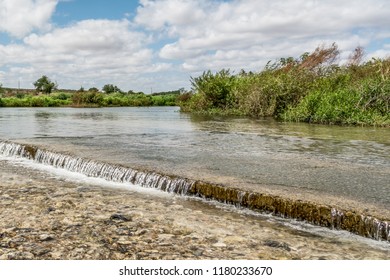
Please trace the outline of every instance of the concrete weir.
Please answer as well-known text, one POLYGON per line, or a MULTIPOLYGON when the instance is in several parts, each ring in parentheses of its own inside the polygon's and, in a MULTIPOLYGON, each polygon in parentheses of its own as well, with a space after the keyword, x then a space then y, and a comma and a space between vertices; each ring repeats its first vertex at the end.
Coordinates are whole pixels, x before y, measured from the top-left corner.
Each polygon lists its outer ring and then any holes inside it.
POLYGON ((149 188, 155 188, 159 190, 182 195, 193 196, 246 208, 256 211, 270 213, 276 216, 307 222, 311 224, 338 230, 345 230, 364 237, 390 242, 390 223, 388 218, 368 216, 353 209, 344 209, 334 206, 296 199, 292 199, 270 194, 259 193, 222 185, 170 175, 143 170, 138 170, 119 165, 97 161, 49 151, 36 146, 0 141, 0 154, 9 157, 23 157, 40 164, 50 165, 59 168, 81 173, 90 177, 102 178, 110 181, 133 184, 149 188))
POLYGON ((252 210, 270 213, 277 216, 294 219, 307 222, 316 225, 341 230, 345 230, 358 235, 378 240, 390 241, 390 223, 386 219, 364 215, 353 210, 346 210, 337 208, 327 205, 306 201, 290 199, 272 195, 252 192, 248 192, 238 189, 197 181, 189 191, 189 194, 215 200, 226 203, 238 205, 241 207, 246 207, 252 210))

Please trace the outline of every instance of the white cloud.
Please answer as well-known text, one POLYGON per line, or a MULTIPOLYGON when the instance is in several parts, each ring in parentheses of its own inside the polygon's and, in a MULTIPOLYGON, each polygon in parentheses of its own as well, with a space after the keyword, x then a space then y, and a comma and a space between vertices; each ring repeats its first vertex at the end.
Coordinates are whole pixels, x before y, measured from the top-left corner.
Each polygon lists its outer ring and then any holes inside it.
POLYGON ((132 31, 130 27, 131 23, 126 20, 85 20, 64 28, 58 28, 41 35, 33 33, 23 39, 23 44, 12 44, 4 46, 0 45, 0 66, 10 65, 10 79, 16 79, 17 74, 22 75, 29 74, 30 79, 35 74, 35 79, 44 74, 50 77, 57 76, 61 78, 60 85, 65 83, 67 87, 79 87, 81 82, 86 80, 91 84, 100 83, 100 84, 117 82, 119 86, 128 87, 130 78, 141 73, 161 71, 170 67, 168 63, 152 63, 153 51, 146 46, 150 41, 149 37, 144 33, 132 31))
POLYGON ((50 27, 50 19, 55 10, 58 0, 0 0, 0 32, 6 32, 13 36, 20 38, 26 35, 34 29, 43 30, 48 30, 50 27))
POLYGON ((289 56, 298 56, 307 51, 312 51, 315 47, 324 42, 329 43, 336 42, 344 52, 350 51, 358 45, 367 46, 374 38, 383 37, 388 38, 388 26, 390 26, 390 3, 386 1, 376 1, 374 6, 370 0, 344 1, 332 0, 324 1, 292 0, 288 1, 278 0, 269 1, 265 0, 200 1, 172 0, 144 0, 134 21, 158 32, 164 32, 174 40, 162 47, 159 53, 160 57, 164 59, 182 60, 182 68, 189 72, 201 69, 211 69, 216 70, 221 67, 238 69, 254 67, 258 70, 259 65, 263 65, 270 59, 289 56))
POLYGON ((200 8, 205 5, 206 2, 202 0, 198 1, 184 0, 163 0, 159 1, 141 0, 140 2, 141 6, 137 9, 137 15, 135 19, 135 22, 143 25, 150 29, 163 29, 166 25, 170 25, 170 31, 175 34, 173 26, 181 26, 181 27, 190 25, 194 23, 198 23, 203 20, 206 20, 206 15, 204 10, 200 8))

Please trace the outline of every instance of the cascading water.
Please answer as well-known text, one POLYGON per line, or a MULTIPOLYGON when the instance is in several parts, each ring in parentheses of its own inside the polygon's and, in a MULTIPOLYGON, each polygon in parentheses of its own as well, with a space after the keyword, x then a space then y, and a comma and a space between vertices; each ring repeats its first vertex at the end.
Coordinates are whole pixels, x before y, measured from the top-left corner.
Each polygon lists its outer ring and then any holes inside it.
POLYGON ((305 221, 316 225, 325 226, 334 229, 343 229, 367 237, 379 240, 390 241, 390 223, 377 218, 334 208, 329 206, 306 202, 283 199, 279 197, 240 190, 219 185, 172 176, 164 175, 153 172, 141 171, 118 165, 106 163, 48 151, 32 146, 0 141, 0 155, 8 157, 19 157, 26 158, 40 164, 48 165, 83 174, 90 177, 99 178, 114 182, 126 183, 182 195, 195 196, 235 205, 239 207, 245 207, 254 210, 268 212, 278 216, 305 221))
POLYGON ((25 147, 22 145, 14 143, 0 142, 0 154, 2 154, 4 156, 11 157, 15 156, 22 157, 29 157, 25 150, 25 147))

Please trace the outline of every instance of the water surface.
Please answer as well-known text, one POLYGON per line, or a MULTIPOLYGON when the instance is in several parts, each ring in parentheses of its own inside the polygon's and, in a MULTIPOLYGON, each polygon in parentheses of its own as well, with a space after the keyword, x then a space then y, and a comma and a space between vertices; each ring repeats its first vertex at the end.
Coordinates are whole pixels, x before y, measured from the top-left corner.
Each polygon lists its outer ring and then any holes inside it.
POLYGON ((57 151, 66 152, 80 156, 152 170, 156 170, 198 179, 204 179, 234 186, 249 187, 255 190, 258 186, 302 192, 321 193, 373 204, 387 209, 390 202, 390 130, 385 128, 365 127, 341 127, 277 122, 271 119, 254 120, 243 118, 208 118, 192 116, 180 113, 178 107, 151 107, 147 108, 0 108, 0 139, 28 142, 48 146, 57 151))

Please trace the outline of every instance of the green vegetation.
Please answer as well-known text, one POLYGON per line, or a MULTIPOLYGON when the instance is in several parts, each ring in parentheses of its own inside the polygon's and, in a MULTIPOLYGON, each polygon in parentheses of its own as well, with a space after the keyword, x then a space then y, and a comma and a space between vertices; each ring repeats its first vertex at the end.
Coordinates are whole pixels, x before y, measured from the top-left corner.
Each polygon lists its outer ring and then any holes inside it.
POLYGON ((44 75, 35 82, 33 84, 36 89, 37 92, 41 92, 43 93, 50 94, 52 91, 53 90, 57 88, 57 84, 51 81, 47 76, 44 75))
POLYGON ((269 62, 263 71, 256 73, 242 71, 235 75, 224 69, 214 74, 210 71, 204 72, 201 76, 191 79, 193 94, 180 96, 180 104, 182 111, 188 112, 212 114, 237 115, 256 117, 273 117, 285 121, 301 121, 313 123, 352 125, 367 125, 390 126, 390 59, 373 59, 362 64, 363 51, 359 46, 350 57, 346 65, 341 66, 336 63, 339 53, 337 45, 333 44, 329 47, 321 46, 311 53, 305 53, 299 58, 283 58, 273 63, 269 62))
POLYGON ((118 92, 107 94, 100 92, 95 88, 92 88, 87 91, 83 90, 75 91, 57 91, 48 95, 41 93, 37 93, 33 91, 19 90, 6 89, 4 94, 0 92, 0 107, 58 107, 62 106, 85 107, 136 106, 176 106, 180 91, 155 93, 152 95, 147 95, 143 93, 135 93, 130 90, 130 93, 118 92))
POLYGON ((40 95, 34 96, 30 94, 22 94, 20 93, 15 96, 10 97, 6 97, 0 98, 0 107, 53 107, 66 106, 71 105, 68 98, 69 94, 64 93, 56 93, 50 96, 40 95))

